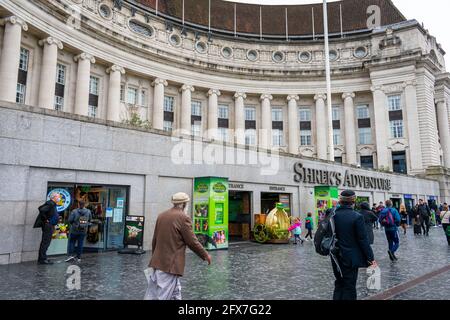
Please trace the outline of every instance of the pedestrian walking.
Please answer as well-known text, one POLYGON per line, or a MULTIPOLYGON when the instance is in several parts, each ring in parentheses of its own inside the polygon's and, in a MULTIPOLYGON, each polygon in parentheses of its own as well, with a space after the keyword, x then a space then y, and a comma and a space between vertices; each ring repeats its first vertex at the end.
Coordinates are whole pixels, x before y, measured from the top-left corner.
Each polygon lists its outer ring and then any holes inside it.
POLYGON ((305 227, 307 231, 307 233, 305 239, 307 241, 309 241, 308 236, 312 241, 313 237, 312 231, 314 228, 314 224, 311 211, 310 213, 309 211, 305 220, 305 227))
POLYGON ((181 300, 181 290, 180 277, 184 275, 185 261, 185 253, 187 246, 203 260, 211 264, 211 257, 198 240, 193 231, 191 218, 189 216, 188 206, 190 199, 188 195, 184 193, 177 193, 172 196, 172 201, 173 207, 159 215, 156 222, 152 243, 152 256, 146 274, 148 283, 148 287, 145 296, 145 300, 181 300))
POLYGON ((78 208, 73 210, 70 215, 68 220, 70 227, 69 239, 68 252, 68 258, 64 261, 68 262, 76 259, 78 263, 81 262, 81 257, 83 250, 84 240, 87 234, 88 228, 92 219, 92 214, 90 210, 85 207, 85 201, 79 201, 78 208), (77 245, 76 254, 75 253, 75 245, 77 245))
POLYGON ((40 245, 39 250, 38 260, 38 264, 42 264, 49 265, 54 263, 48 259, 47 255, 47 251, 50 245, 54 231, 55 226, 58 224, 59 216, 57 209, 57 203, 59 203, 61 199, 61 195, 56 192, 52 192, 49 197, 51 199, 47 201, 42 205, 38 208, 39 212, 33 227, 42 229, 42 236, 40 245))
POLYGON ((431 211, 428 205, 421 199, 419 199, 419 203, 417 207, 417 214, 416 219, 419 219, 423 232, 425 236, 429 236, 430 222, 431 215, 431 211))
POLYGON ((380 214, 379 220, 381 225, 385 228, 385 232, 389 247, 388 254, 391 261, 397 261, 398 259, 395 254, 399 247, 398 227, 400 224, 401 219, 399 214, 397 210, 393 208, 393 204, 391 200, 386 200, 386 207, 380 214))
POLYGON ((301 245, 302 243, 303 245, 304 241, 301 237, 302 230, 301 229, 301 222, 299 218, 297 216, 294 220, 294 222, 288 229, 289 232, 293 232, 294 238, 294 245, 296 245, 299 243, 296 241, 301 241, 301 245))
POLYGON ((359 268, 366 268, 370 266, 376 267, 377 265, 375 261, 373 252, 370 245, 363 216, 354 210, 356 195, 354 191, 350 190, 346 190, 341 193, 339 205, 333 217, 337 242, 337 248, 339 252, 337 256, 337 263, 331 258, 333 270, 336 279, 333 300, 357 300, 357 295, 356 286, 359 268))
POLYGON ((444 230, 447 240, 449 247, 450 245, 450 213, 449 206, 445 203, 441 211, 440 218, 442 222, 442 226, 444 230))
POLYGON ((401 220, 400 221, 400 225, 404 231, 405 236, 407 232, 408 220, 408 213, 404 204, 401 204, 400 207, 400 216, 401 220))
POLYGON ((377 218, 376 222, 375 220, 373 224, 373 229, 377 229, 379 228, 378 224, 378 218, 377 205, 375 202, 372 206, 371 212, 372 211, 374 213, 377 218))
POLYGON ((362 202, 360 205, 360 209, 359 213, 364 217, 365 229, 366 227, 369 243, 371 246, 374 242, 374 237, 373 228, 374 222, 378 220, 378 219, 374 212, 370 209, 370 204, 366 202, 362 202))

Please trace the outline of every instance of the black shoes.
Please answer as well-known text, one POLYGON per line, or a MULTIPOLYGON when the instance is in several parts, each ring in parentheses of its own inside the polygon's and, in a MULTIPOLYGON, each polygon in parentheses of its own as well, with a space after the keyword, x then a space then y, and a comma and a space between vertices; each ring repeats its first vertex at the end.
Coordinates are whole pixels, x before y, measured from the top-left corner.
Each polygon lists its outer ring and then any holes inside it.
POLYGON ((391 261, 395 261, 394 255, 392 251, 390 250, 388 250, 388 254, 391 261))
POLYGON ((393 260, 393 262, 398 260, 398 259, 395 255, 391 250, 388 250, 389 257, 392 262, 393 260))
POLYGON ((39 266, 40 265, 51 265, 55 264, 51 261, 47 259, 48 260, 38 261, 39 266))

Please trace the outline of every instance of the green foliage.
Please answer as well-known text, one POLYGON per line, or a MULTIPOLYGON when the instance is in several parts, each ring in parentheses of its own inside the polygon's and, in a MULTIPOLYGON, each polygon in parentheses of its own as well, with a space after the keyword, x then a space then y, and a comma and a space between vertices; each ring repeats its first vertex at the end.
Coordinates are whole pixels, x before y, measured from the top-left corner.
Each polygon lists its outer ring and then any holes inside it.
POLYGON ((129 119, 126 119, 122 121, 124 124, 146 129, 150 129, 151 127, 151 123, 147 120, 142 120, 137 112, 131 112, 130 117, 129 119))

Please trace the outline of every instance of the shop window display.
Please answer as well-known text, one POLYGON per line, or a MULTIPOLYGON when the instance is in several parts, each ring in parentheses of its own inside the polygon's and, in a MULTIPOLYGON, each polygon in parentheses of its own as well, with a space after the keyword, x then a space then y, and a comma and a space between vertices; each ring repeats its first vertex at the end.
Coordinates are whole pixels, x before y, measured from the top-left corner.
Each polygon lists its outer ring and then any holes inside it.
POLYGON ((57 208, 60 215, 59 222, 55 229, 52 242, 48 251, 48 255, 66 254, 68 242, 70 226, 68 220, 71 212, 78 207, 78 203, 83 200, 86 204, 86 208, 90 210, 92 215, 91 225, 88 228, 84 246, 86 251, 99 251, 123 248, 123 242, 125 223, 124 218, 127 212, 127 196, 128 192, 126 187, 113 187, 93 185, 60 184, 52 183, 48 187, 48 194, 56 190, 62 195, 62 199, 57 208))

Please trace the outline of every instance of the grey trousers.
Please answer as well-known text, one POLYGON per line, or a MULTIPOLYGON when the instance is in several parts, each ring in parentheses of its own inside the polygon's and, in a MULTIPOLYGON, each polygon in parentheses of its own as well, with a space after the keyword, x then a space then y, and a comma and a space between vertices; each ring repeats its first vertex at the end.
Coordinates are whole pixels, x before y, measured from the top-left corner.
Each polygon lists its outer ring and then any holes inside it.
POLYGON ((144 299, 145 300, 181 300, 181 290, 180 277, 172 274, 166 273, 162 271, 150 268, 144 271, 146 275, 148 286, 144 299))

